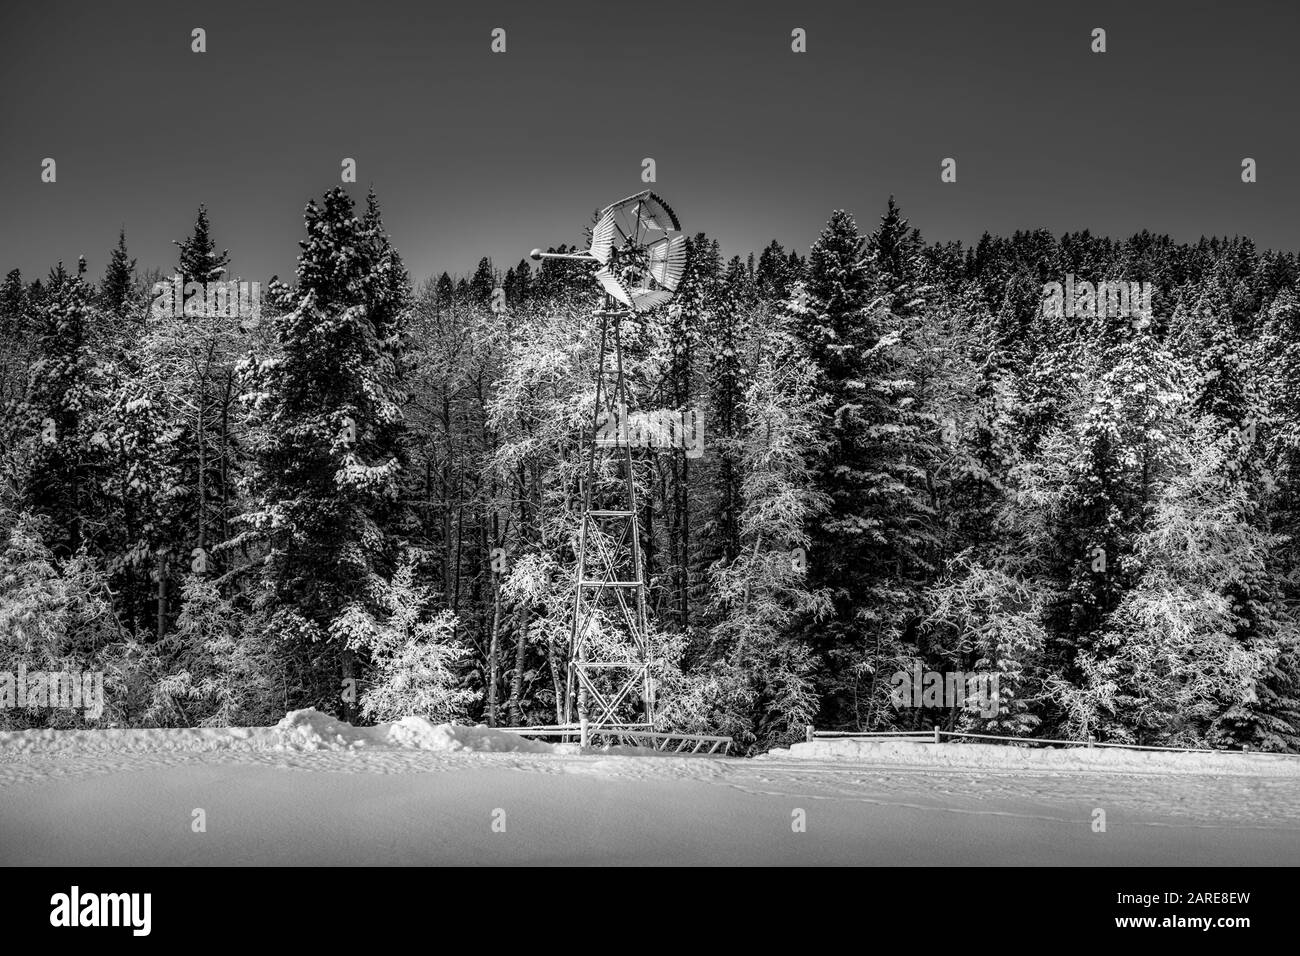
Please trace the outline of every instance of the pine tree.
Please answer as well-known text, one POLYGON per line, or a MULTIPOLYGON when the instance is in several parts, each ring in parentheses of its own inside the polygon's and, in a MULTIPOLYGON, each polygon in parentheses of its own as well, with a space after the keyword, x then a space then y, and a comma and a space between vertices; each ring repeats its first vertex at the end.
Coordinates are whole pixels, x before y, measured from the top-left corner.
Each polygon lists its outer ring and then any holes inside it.
MULTIPOLYGON (((28 290, 18 269, 9 271, 0 287, 0 340, 6 344, 0 359, 0 411, 6 412, 6 419, 12 419, 12 410, 21 400, 25 392, 32 340, 32 326, 28 290)), ((0 448, 9 449, 14 439, 10 426, 0 425, 0 448)))
POLYGON ((769 301, 780 301, 788 297, 791 285, 794 280, 790 263, 782 247, 776 240, 772 240, 760 255, 754 275, 757 292, 760 297, 769 301))
POLYGON ((229 251, 216 252, 206 207, 200 206, 191 236, 179 242, 176 273, 182 280, 182 302, 172 302, 173 308, 151 309, 145 319, 134 369, 119 404, 123 430, 122 454, 136 464, 139 483, 132 493, 147 491, 146 512, 140 515, 142 535, 135 540, 150 551, 158 637, 164 634, 175 616, 175 597, 186 573, 224 573, 229 565, 220 545, 231 537, 237 484, 244 467, 235 365, 244 338, 234 296, 227 296, 225 308, 207 286, 222 281, 229 263, 229 251))
POLYGON ((35 354, 22 414, 30 455, 21 498, 23 507, 51 522, 47 540, 56 555, 67 558, 85 546, 97 547, 109 519, 100 487, 108 443, 100 422, 109 382, 109 371, 98 357, 91 289, 85 280, 85 263, 80 259, 77 274, 68 273, 60 263, 49 275, 49 285, 39 300, 35 317, 35 354))
POLYGON ((876 294, 882 297, 884 307, 895 315, 906 315, 916 309, 919 304, 916 300, 921 244, 919 233, 911 228, 891 196, 885 213, 875 231, 866 240, 866 257, 871 267, 873 285, 876 294))
POLYGON ((1039 524, 1034 543, 1054 593, 1044 617, 1050 633, 1046 663, 1058 676, 1053 694, 1061 706, 1062 733, 1124 733, 1122 724, 1111 721, 1100 727, 1087 721, 1101 719, 1109 693, 1115 644, 1108 622, 1138 578, 1140 563, 1133 553, 1149 512, 1174 466, 1170 451, 1186 412, 1185 371, 1147 329, 1110 349, 1106 371, 1082 393, 1072 424, 1061 424, 1044 442, 1039 457, 1021 469, 1018 499, 1022 524, 1039 524))
POLYGON ((727 564, 737 559, 740 547, 741 473, 741 439, 744 429, 744 389, 748 376, 745 365, 744 346, 753 307, 753 297, 745 267, 737 256, 730 263, 718 286, 715 308, 710 311, 703 332, 704 373, 707 384, 707 402, 704 414, 709 452, 704 462, 704 481, 708 490, 701 500, 706 517, 700 527, 701 543, 705 549, 706 561, 727 564))
MULTIPOLYGON (((162 370, 170 366, 156 363, 133 369, 117 382, 105 413, 105 429, 109 443, 109 458, 103 488, 114 503, 118 518, 106 567, 118 594, 122 616, 138 632, 151 632, 161 640, 169 622, 169 555, 181 554, 189 524, 184 506, 187 498, 176 445, 182 429, 172 424, 172 402, 162 370)), ((148 337, 136 354, 149 356, 152 337, 148 337)))
POLYGON ((119 242, 110 254, 110 260, 100 287, 100 300, 105 311, 120 321, 126 318, 136 291, 135 259, 127 257, 124 228, 119 234, 119 242))
POLYGON ((272 321, 279 355, 245 366, 260 435, 253 507, 243 520, 250 534, 268 542, 265 575, 279 608, 274 626, 298 651, 308 703, 325 708, 335 706, 337 681, 357 678, 350 650, 330 635, 332 622, 350 606, 373 607, 379 587, 395 568, 402 514, 399 496, 405 458, 400 383, 401 337, 410 295, 405 271, 382 228, 377 203, 371 197, 365 217, 357 219, 347 193, 337 187, 306 206, 306 238, 298 261, 292 311, 272 321))
POLYGON ((469 283, 468 295, 470 304, 476 306, 487 306, 494 290, 497 286, 496 275, 490 259, 483 257, 480 261, 469 283))
POLYGON ((204 284, 220 280, 224 275, 229 262, 228 250, 217 253, 212 239, 208 215, 205 204, 199 206, 192 235, 185 240, 174 242, 179 248, 178 272, 183 284, 196 283, 204 284))
POLYGON ((818 387, 827 397, 814 473, 817 490, 829 496, 830 506, 819 521, 809 553, 812 585, 831 589, 835 615, 809 628, 823 646, 830 671, 824 690, 832 720, 860 722, 864 714, 847 710, 862 698, 857 685, 864 674, 873 674, 879 662, 893 657, 898 642, 912 640, 921 619, 919 579, 932 570, 933 508, 924 483, 937 438, 933 422, 918 402, 911 320, 887 311, 880 296, 873 298, 873 266, 863 253, 864 240, 850 215, 837 210, 810 252, 804 302, 796 295, 797 329, 818 374, 818 387))
POLYGON ((527 259, 523 259, 512 269, 508 270, 502 284, 507 304, 515 308, 519 308, 528 302, 532 294, 532 271, 531 266, 527 259))
POLYGON ((438 278, 435 288, 435 296, 439 309, 448 310, 454 307, 454 284, 448 273, 444 272, 438 278))
MULTIPOLYGON (((665 316, 665 353, 660 374, 660 389, 668 409, 705 414, 706 444, 712 427, 705 401, 706 378, 702 372, 707 333, 717 309, 722 265, 719 244, 701 232, 687 239, 687 265, 674 300, 665 316)), ((699 539, 698 507, 692 507, 692 493, 702 472, 698 461, 676 453, 663 462, 666 540, 660 552, 666 559, 666 572, 672 583, 676 630, 689 632, 709 563, 718 556, 703 553, 699 539)))

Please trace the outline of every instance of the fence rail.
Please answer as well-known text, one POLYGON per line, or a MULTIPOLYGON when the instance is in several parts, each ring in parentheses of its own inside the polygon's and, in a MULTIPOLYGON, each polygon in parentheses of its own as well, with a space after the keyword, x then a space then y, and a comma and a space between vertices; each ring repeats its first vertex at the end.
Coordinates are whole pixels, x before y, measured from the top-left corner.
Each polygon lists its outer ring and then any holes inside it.
POLYGON ((978 734, 942 730, 937 727, 922 731, 837 731, 817 730, 813 725, 806 725, 806 743, 818 739, 852 739, 869 738, 883 741, 894 740, 909 742, 941 744, 945 738, 998 741, 1029 746, 1061 746, 1085 749, 1110 748, 1131 750, 1188 753, 1203 753, 1300 758, 1300 754, 1258 750, 1250 750, 1245 747, 1239 750, 1206 748, 1140 745, 1108 742, 1067 740, 1061 739, 1013 737, 1002 735, 978 734))

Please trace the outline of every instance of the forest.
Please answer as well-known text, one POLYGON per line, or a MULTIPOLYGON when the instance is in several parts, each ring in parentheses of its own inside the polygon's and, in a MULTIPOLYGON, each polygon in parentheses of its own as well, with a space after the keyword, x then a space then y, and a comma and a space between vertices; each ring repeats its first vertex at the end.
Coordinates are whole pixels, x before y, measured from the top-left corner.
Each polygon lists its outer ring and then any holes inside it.
MULTIPOLYGON (((1182 242, 1146 231, 1125 239, 1034 230, 963 243, 926 241, 891 198, 871 223, 835 210, 807 253, 777 243, 738 256, 704 233, 690 235, 688 269, 671 306, 624 319, 620 330, 632 409, 690 415, 702 423, 702 447, 638 451, 635 470, 660 723, 681 732, 729 734, 744 754, 802 739, 805 725, 841 730, 948 729, 1026 737, 1300 752, 1300 257, 1238 237, 1182 242), (913 670, 996 674, 996 707, 896 707, 891 676, 913 670), (1132 309, 1068 301, 1084 285, 1135 288, 1132 309)), ((257 308, 202 206, 171 264, 138 268, 123 234, 99 272, 82 259, 34 277, 8 271, 0 300, 0 670, 103 672, 104 714, 12 705, 13 677, 0 687, 0 727, 265 726, 309 706, 361 724, 404 716, 515 727, 559 721, 564 697, 584 449, 593 435, 598 288, 583 264, 481 261, 472 275, 412 277, 385 229, 375 194, 358 203, 339 187, 308 204, 294 277, 260 284, 257 308), (176 283, 222 291, 176 306, 176 283)), ((568 248, 585 248, 581 221, 568 248)))

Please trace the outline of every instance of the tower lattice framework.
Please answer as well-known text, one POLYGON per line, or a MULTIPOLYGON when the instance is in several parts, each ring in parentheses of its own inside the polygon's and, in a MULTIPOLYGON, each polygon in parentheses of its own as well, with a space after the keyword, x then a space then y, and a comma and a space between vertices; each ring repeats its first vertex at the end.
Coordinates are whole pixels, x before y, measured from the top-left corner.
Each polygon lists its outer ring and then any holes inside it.
POLYGON ((620 324, 631 310, 611 308, 609 301, 595 313, 600 322, 595 404, 582 485, 582 506, 578 536, 576 577, 571 616, 568 693, 565 703, 565 723, 571 722, 575 702, 584 745, 595 735, 617 736, 619 731, 656 729, 652 642, 647 623, 647 588, 644 575, 634 457, 626 416, 629 405, 620 324))

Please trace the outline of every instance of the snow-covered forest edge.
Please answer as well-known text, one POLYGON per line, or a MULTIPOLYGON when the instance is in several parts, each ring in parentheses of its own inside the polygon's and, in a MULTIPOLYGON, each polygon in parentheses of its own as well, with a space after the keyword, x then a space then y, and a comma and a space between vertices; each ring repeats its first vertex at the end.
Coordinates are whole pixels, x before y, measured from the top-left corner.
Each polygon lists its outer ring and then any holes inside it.
MULTIPOLYGON (((928 245, 893 203, 867 232, 838 210, 806 256, 778 245, 731 259, 704 233, 692 236, 687 274, 672 305, 622 323, 624 358, 635 409, 695 413, 703 423, 703 455, 665 448, 639 453, 637 477, 661 722, 677 731, 731 734, 742 753, 790 745, 809 723, 827 729, 952 729, 1021 736, 1300 752, 1300 541, 1300 257, 1237 238, 1184 243, 1146 232, 1123 240, 1039 231, 928 245), (897 707, 890 676, 913 670, 996 674, 995 707, 897 707), (1083 286, 1111 282, 1149 283, 1150 309, 1138 299, 1074 298, 1083 286), (1052 282, 1065 307, 1044 307, 1052 282)), ((313 707, 356 724, 405 718, 510 725, 556 722, 564 699, 583 447, 593 424, 597 288, 581 266, 554 261, 413 281, 389 240, 373 193, 361 210, 338 188, 310 204, 294 281, 265 283, 256 311, 226 302, 186 313, 158 307, 156 282, 219 284, 235 278, 203 209, 169 268, 138 270, 123 236, 99 279, 81 262, 32 279, 10 270, 0 293, 0 729, 273 726, 290 710, 313 707), (27 677, 102 673, 102 710, 28 699, 27 677)))

